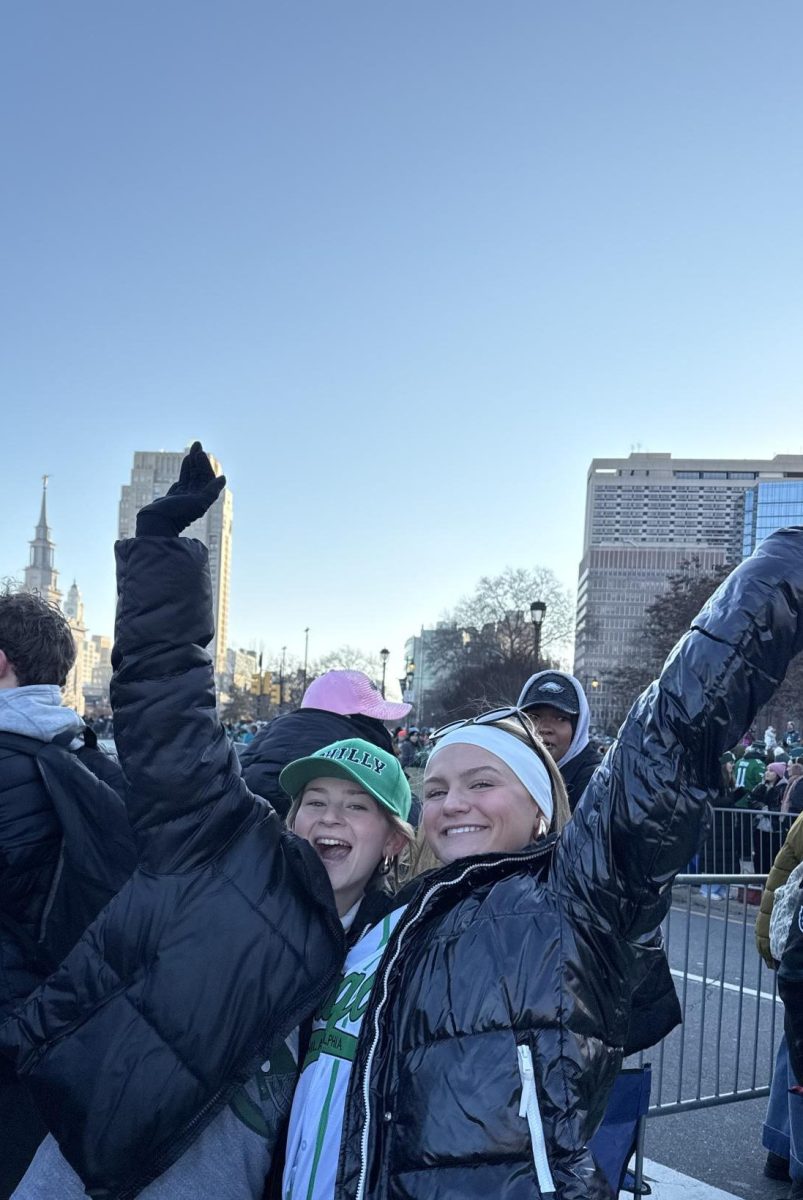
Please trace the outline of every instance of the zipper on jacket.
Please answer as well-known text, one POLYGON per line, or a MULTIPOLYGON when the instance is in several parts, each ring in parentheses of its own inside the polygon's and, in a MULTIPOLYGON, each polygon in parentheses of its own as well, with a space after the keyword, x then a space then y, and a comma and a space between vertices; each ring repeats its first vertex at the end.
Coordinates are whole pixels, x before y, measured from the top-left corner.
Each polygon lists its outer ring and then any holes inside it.
POLYGON ((528 862, 552 851, 554 844, 551 840, 547 846, 541 847, 529 854, 524 854, 504 860, 473 862, 454 879, 436 883, 425 892, 416 911, 398 935, 394 951, 382 974, 382 995, 374 1011, 372 1023, 372 1040, 365 1062, 362 1080, 362 1096, 364 1108, 363 1128, 360 1140, 360 1170, 354 1200, 363 1200, 367 1176, 367 1154, 371 1120, 370 1105, 370 1073, 380 1034, 379 1018, 388 998, 388 982, 389 976, 399 956, 403 942, 408 932, 418 921, 432 896, 438 892, 458 885, 474 870, 498 865, 502 862, 528 862))
POLYGON ((555 1193, 556 1189, 547 1155, 545 1138, 536 1089, 533 1060, 529 1046, 519 1044, 517 1048, 518 1066, 522 1089, 518 1115, 527 1119, 538 1185, 542 1194, 555 1193))

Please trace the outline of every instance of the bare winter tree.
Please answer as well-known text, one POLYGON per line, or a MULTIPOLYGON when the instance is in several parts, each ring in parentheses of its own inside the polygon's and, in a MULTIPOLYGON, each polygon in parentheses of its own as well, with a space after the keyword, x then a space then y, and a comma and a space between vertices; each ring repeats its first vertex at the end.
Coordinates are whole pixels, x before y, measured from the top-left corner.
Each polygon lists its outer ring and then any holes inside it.
POLYGON ((381 662, 378 654, 369 654, 358 648, 348 645, 344 645, 330 652, 316 661, 308 675, 310 681, 319 675, 331 670, 352 670, 361 671, 377 683, 381 678, 382 672, 381 662))
POLYGON ((509 567, 499 575, 482 577, 472 595, 463 598, 438 626, 440 635, 431 639, 429 657, 437 682, 427 697, 427 711, 435 723, 477 712, 486 707, 514 702, 524 681, 535 669, 555 665, 571 641, 574 619, 572 597, 548 568, 540 567, 530 569, 509 567), (536 600, 546 604, 546 613, 541 633, 538 660, 536 665, 534 633, 530 617, 530 606, 536 600))
POLYGON ((228 699, 222 711, 222 716, 225 722, 236 723, 254 719, 257 713, 258 699, 255 695, 236 686, 232 686, 228 694, 228 699))
POLYGON ((472 595, 461 599, 450 618, 459 627, 480 630, 491 623, 496 626, 500 639, 501 653, 513 656, 526 652, 528 644, 532 645, 532 627, 529 619, 531 602, 540 601, 546 603, 546 612, 541 632, 541 647, 543 652, 557 657, 573 639, 574 625, 574 608, 571 595, 549 568, 539 566, 532 568, 506 568, 500 575, 481 577, 472 595))
POLYGON ((679 569, 668 577, 666 589, 648 606, 640 635, 635 639, 634 654, 615 671, 606 674, 605 685, 609 697, 615 697, 616 713, 612 721, 612 730, 618 728, 637 696, 659 673, 668 654, 688 629, 703 606, 732 569, 730 565, 722 564, 703 572, 699 558, 693 557, 679 565, 679 569))

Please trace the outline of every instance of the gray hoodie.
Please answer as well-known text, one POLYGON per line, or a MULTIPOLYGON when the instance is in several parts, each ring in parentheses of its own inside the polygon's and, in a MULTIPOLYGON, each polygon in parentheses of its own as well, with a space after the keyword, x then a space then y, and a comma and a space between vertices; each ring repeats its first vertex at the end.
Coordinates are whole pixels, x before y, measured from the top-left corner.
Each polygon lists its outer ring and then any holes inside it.
POLYGON ((73 709, 63 706, 60 688, 56 685, 37 684, 0 690, 0 731, 22 735, 48 742, 65 732, 72 732, 76 739, 84 727, 84 721, 73 709))

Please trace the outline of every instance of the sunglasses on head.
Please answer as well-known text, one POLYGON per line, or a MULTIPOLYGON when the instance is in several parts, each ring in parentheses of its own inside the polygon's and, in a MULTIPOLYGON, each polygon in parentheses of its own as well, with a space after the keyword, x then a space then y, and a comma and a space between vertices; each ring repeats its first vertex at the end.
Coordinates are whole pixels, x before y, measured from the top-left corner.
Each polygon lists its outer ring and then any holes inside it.
POLYGON ((517 706, 508 706, 487 711, 475 717, 451 722, 442 726, 432 734, 433 742, 448 734, 465 727, 475 725, 490 725, 503 720, 512 718, 516 719, 524 731, 533 749, 540 755, 541 751, 534 738, 530 721, 517 706))

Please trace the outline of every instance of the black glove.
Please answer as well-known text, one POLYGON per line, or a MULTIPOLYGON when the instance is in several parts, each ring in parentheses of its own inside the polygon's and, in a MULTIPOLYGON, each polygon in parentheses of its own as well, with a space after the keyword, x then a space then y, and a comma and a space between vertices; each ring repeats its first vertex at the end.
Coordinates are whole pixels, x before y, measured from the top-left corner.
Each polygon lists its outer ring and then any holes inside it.
POLYGON ((182 461, 179 479, 169 489, 166 495, 157 499, 139 511, 136 519, 136 536, 177 536, 194 521, 205 514, 218 498, 226 483, 225 476, 216 477, 208 457, 200 442, 195 441, 182 461))

